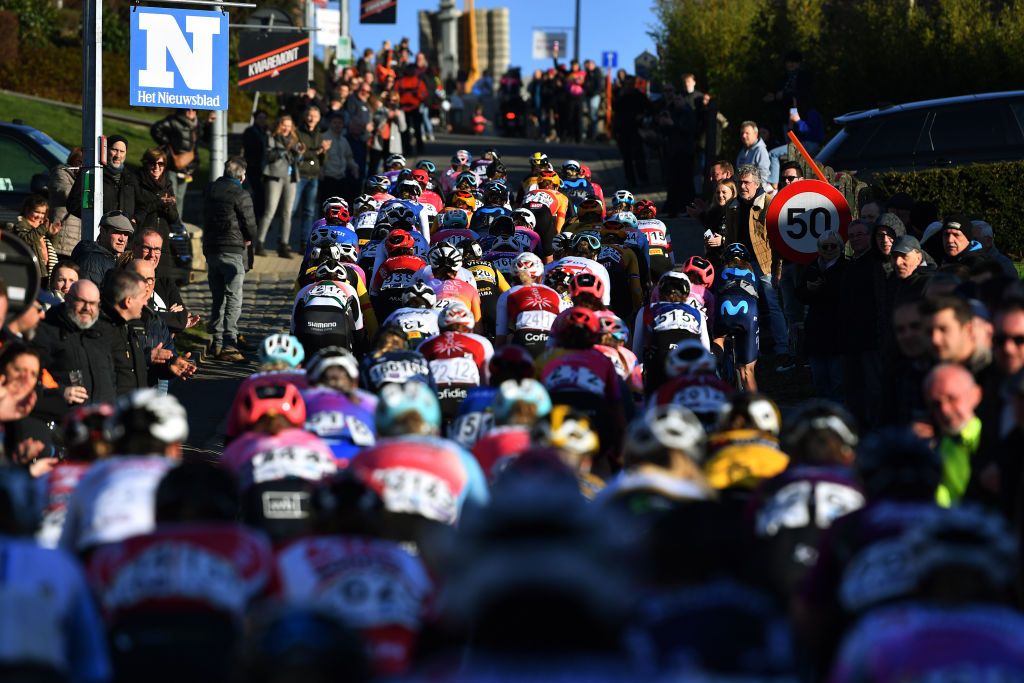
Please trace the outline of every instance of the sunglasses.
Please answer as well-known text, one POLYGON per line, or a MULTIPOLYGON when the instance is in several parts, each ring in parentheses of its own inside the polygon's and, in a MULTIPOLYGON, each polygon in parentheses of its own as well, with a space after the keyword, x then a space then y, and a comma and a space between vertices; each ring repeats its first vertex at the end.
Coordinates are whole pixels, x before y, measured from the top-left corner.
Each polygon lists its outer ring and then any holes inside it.
POLYGON ((1012 341, 1015 346, 1024 346, 1024 335, 1011 335, 1000 333, 996 333, 993 338, 995 345, 1000 346, 1005 345, 1008 341, 1012 341))

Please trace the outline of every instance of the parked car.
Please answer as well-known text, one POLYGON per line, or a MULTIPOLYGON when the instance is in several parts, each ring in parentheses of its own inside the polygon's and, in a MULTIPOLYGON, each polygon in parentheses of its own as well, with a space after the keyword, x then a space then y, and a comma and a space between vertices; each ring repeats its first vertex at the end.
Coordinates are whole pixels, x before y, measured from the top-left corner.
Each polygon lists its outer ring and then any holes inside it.
POLYGON ((856 171, 859 177, 868 180, 873 173, 889 171, 917 171, 979 163, 1024 159, 1024 90, 961 96, 902 104, 846 114, 834 119, 844 127, 817 155, 816 160, 837 170, 856 171))
POLYGON ((0 226, 15 221, 27 196, 34 193, 46 195, 50 169, 65 162, 71 151, 44 133, 20 122, 8 123, 0 122, 0 196, 0 226))

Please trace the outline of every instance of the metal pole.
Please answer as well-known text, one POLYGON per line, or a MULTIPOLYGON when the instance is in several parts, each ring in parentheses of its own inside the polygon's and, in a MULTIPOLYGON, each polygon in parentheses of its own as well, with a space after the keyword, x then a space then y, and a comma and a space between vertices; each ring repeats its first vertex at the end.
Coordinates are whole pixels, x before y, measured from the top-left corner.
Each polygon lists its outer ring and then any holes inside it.
MULTIPOLYGON (((316 46, 311 35, 310 40, 310 58, 307 63, 307 80, 311 81, 314 80, 314 72, 315 52, 316 46)), ((306 23, 307 26, 312 25, 315 31, 317 28, 317 13, 312 0, 307 0, 306 5, 308 17, 306 23)), ((304 87, 303 92, 306 92, 304 87)))
POLYGON ((340 32, 341 36, 349 36, 349 0, 339 0, 340 14, 340 32))
POLYGON ((575 18, 573 48, 574 61, 579 62, 580 56, 580 8, 581 0, 575 0, 575 18))
MULTIPOLYGON (((223 111, 218 111, 212 124, 210 151, 209 181, 214 181, 222 176, 227 158, 227 147, 228 140, 227 133, 228 103, 226 100, 223 111)), ((223 11, 222 7, 216 6, 216 11, 223 11)))
POLYGON ((102 96, 102 0, 84 0, 82 5, 83 15, 83 117, 82 135, 83 161, 81 173, 83 173, 82 224, 82 240, 95 240, 99 220, 103 212, 103 170, 99 140, 102 130, 103 101, 102 96))

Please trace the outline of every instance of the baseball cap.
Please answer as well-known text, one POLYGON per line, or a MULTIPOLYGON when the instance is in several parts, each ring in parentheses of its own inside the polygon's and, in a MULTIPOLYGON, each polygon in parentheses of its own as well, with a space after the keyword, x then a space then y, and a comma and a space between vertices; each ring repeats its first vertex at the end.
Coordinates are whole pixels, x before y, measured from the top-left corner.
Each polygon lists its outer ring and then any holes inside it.
POLYGON ((892 252, 897 253, 906 254, 914 250, 922 251, 921 245, 917 239, 910 235, 901 235, 895 240, 891 250, 892 252))
POLYGON ((100 221, 100 228, 105 227, 118 232, 125 232, 129 234, 134 234, 135 230, 133 225, 127 216, 123 213, 119 211, 112 211, 103 215, 100 221))

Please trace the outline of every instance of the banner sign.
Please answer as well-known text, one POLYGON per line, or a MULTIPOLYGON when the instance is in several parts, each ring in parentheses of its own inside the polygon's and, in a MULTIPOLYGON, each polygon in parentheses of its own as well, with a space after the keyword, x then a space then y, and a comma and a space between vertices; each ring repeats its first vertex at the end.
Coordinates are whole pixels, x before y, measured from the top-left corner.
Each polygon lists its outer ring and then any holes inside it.
POLYGON ((317 29, 316 36, 316 44, 322 46, 335 46, 340 36, 340 11, 337 9, 315 8, 315 24, 317 29))
POLYGON ((238 83, 240 89, 250 91, 292 93, 305 91, 308 83, 307 63, 310 57, 310 41, 308 34, 292 32, 274 32, 253 30, 241 32, 239 44, 238 83))
POLYGON ((130 12, 130 106, 226 110, 228 106, 228 17, 226 13, 188 9, 172 9, 138 6, 130 12))
POLYGON ((563 31, 551 32, 553 31, 533 30, 532 58, 536 60, 547 60, 552 58, 556 43, 564 53, 568 43, 568 31, 563 31))
POLYGON ((397 21, 397 0, 360 0, 360 23, 367 24, 395 24, 397 21))
POLYGON ((340 67, 346 67, 354 64, 352 39, 348 36, 340 36, 337 43, 335 60, 335 64, 340 67))

